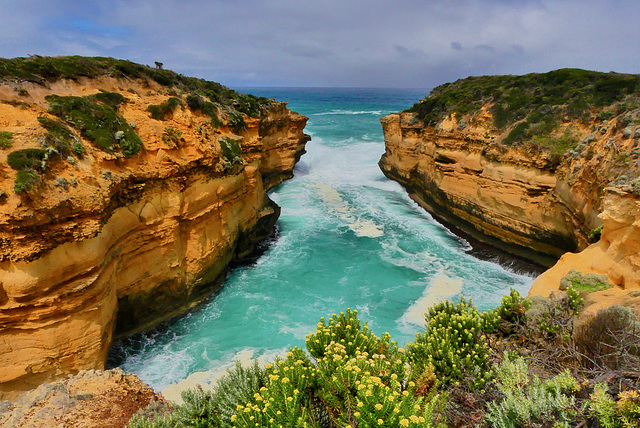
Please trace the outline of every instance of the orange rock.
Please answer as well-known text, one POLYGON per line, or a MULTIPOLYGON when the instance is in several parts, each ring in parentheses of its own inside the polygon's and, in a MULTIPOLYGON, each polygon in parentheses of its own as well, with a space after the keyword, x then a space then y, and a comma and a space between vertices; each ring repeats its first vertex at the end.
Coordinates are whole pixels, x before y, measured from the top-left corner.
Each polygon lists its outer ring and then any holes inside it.
MULTIPOLYGON (((62 160, 50 164, 41 187, 26 196, 16 196, 12 190, 16 171, 0 166, 0 183, 7 196, 0 208, 0 385, 0 399, 7 399, 40 384, 83 369, 102 369, 113 336, 147 328, 195 305, 218 287, 229 262, 248 253, 256 242, 271 234, 280 209, 267 197, 266 191, 290 176, 309 138, 302 132, 308 118, 288 110, 285 103, 275 102, 262 120, 245 118, 248 127, 237 136, 226 127, 212 128, 210 118, 178 106, 171 120, 161 121, 150 119, 146 106, 164 102, 168 97, 155 83, 102 77, 92 80, 54 82, 47 88, 29 83, 22 84, 29 92, 28 106, 0 104, 0 128, 14 133, 13 150, 38 146, 37 139, 45 133, 36 118, 47 113, 46 95, 88 95, 101 89, 119 92, 128 99, 119 112, 134 126, 144 145, 143 152, 130 158, 105 153, 84 140, 85 156, 72 164, 62 160), (218 138, 231 137, 241 142, 243 162, 223 163, 218 138), (168 126, 182 133, 180 145, 164 141, 162 136, 168 126), (54 185, 58 176, 74 184, 65 188, 54 185)), ((19 100, 13 85, 0 85, 0 98, 19 100)), ((0 152, 0 165, 6 165, 7 149, 0 152)))

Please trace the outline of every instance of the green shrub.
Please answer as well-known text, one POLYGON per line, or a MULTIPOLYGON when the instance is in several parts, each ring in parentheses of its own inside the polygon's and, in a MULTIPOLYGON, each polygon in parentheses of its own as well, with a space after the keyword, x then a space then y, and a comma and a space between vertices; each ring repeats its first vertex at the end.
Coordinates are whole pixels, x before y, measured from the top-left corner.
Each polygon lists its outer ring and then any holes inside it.
POLYGON ((337 343, 344 346, 346 354, 350 357, 355 356, 356 350, 368 353, 372 355, 381 351, 380 346, 387 350, 389 344, 380 343, 380 339, 373 334, 366 324, 362 325, 360 320, 357 316, 357 311, 348 308, 346 312, 341 312, 338 316, 334 313, 327 324, 323 317, 318 324, 316 332, 308 335, 306 339, 306 347, 311 356, 318 359, 324 357, 327 347, 332 343, 337 343))
POLYGON ((109 106, 115 111, 117 111, 122 103, 125 101, 125 97, 119 93, 100 90, 100 92, 89 97, 92 98, 100 102, 109 106))
POLYGON ((13 135, 11 132, 5 131, 0 131, 0 149, 5 149, 10 148, 12 147, 12 143, 13 135))
POLYGON ((603 231, 603 227, 602 225, 590 231, 590 233, 588 237, 588 242, 591 243, 595 243, 599 241, 601 237, 602 229, 603 231))
POLYGON ((243 116, 239 113, 235 113, 231 112, 233 113, 229 113, 228 122, 229 127, 233 132, 239 133, 246 130, 247 126, 243 116))
POLYGON ((231 162, 235 159, 241 156, 241 148, 237 141, 229 137, 220 137, 219 140, 222 156, 227 162, 231 162))
POLYGON ((46 155, 46 150, 37 148, 31 148, 27 149, 22 149, 9 153, 7 161, 12 168, 16 170, 31 169, 35 169, 39 168, 46 155))
POLYGON ((445 383, 452 382, 461 382, 472 388, 482 387, 492 376, 489 360, 489 348, 484 337, 485 332, 492 331, 495 327, 495 320, 490 313, 481 314, 470 300, 461 297, 459 302, 455 304, 447 300, 431 307, 425 316, 426 320, 426 330, 424 334, 418 333, 413 344, 408 344, 407 356, 412 365, 420 371, 426 369, 427 365, 432 365, 439 382, 445 383))
POLYGON ((27 169, 22 169, 17 171, 17 176, 14 183, 14 192, 17 194, 25 193, 30 191, 34 188, 40 183, 40 176, 31 170, 27 169))
POLYGON ((168 100, 161 104, 157 105, 150 105, 146 108, 150 113, 151 118, 158 120, 166 120, 172 115, 175 108, 181 105, 181 101, 175 97, 170 97, 168 100))
POLYGON ((186 103, 188 107, 192 110, 197 111, 202 111, 205 107, 205 100, 199 95, 192 93, 191 93, 186 96, 186 103))
POLYGON ((578 413, 578 407, 574 394, 580 391, 580 386, 575 378, 569 372, 565 372, 547 381, 542 381, 536 376, 529 376, 527 364, 521 356, 512 361, 506 358, 496 369, 496 387, 505 395, 501 401, 489 403, 484 421, 490 426, 504 428, 511 427, 548 426, 564 426, 569 427, 568 423, 572 421, 578 413))
POLYGON ((71 149, 71 143, 73 135, 71 131, 63 122, 40 116, 36 118, 40 123, 42 127, 48 131, 44 138, 46 144, 55 148, 61 155, 65 155, 69 153, 71 149))
POLYGON ((526 312, 531 306, 531 301, 521 296, 515 289, 511 288, 509 295, 504 295, 501 300, 501 304, 495 310, 496 315, 506 322, 518 325, 523 325, 526 312))
MULTIPOLYGON (((131 156, 140 152, 142 148, 142 141, 125 119, 114 110, 110 105, 103 102, 94 96, 80 97, 50 95, 44 98, 50 103, 49 113, 53 114, 80 131, 81 135, 93 143, 99 148, 109 153, 113 152, 117 144, 125 156, 131 156), (121 130, 125 137, 117 141, 115 136, 121 130)), ((111 93, 103 93, 109 99, 111 93)))
POLYGON ((605 384, 597 383, 588 403, 591 414, 604 428, 637 428, 640 424, 640 393, 636 390, 629 390, 621 392, 618 396, 618 401, 615 401, 608 393, 608 389, 605 384))
POLYGON ((560 289, 564 290, 571 286, 576 291, 581 291, 590 292, 603 290, 611 288, 613 286, 609 281, 608 277, 604 274, 600 275, 592 273, 583 275, 582 273, 572 268, 560 281, 560 289))
POLYGON ((85 148, 83 144, 79 141, 75 141, 72 147, 72 152, 77 156, 81 158, 83 157, 85 152, 85 148))

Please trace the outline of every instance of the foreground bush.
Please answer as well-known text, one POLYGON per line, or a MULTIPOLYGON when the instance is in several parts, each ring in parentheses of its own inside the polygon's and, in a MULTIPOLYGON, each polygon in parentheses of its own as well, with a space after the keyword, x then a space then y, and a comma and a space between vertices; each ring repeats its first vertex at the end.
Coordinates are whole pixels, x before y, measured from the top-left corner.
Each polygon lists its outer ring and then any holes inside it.
MULTIPOLYGON (((549 337, 539 323, 528 320, 532 303, 513 290, 494 311, 480 312, 464 297, 455 303, 447 301, 435 305, 425 314, 426 330, 404 349, 399 347, 386 332, 379 338, 350 309, 320 321, 315 331, 306 337, 306 349, 292 348, 285 357, 261 368, 256 363, 247 369, 237 364, 210 392, 197 388, 183 393, 184 404, 178 407, 169 415, 150 419, 136 417, 129 423, 132 428, 233 427, 311 427, 318 428, 349 427, 425 427, 470 426, 502 427, 583 426, 629 427, 638 426, 640 411, 640 392, 633 390, 620 392, 617 401, 607 393, 606 386, 591 387, 572 373, 580 362, 573 353, 568 355, 574 365, 555 372, 546 372, 535 364, 536 373, 544 372, 546 377, 530 374, 530 364, 538 361, 534 354, 546 355, 544 348, 529 349, 525 346, 543 344, 557 352, 565 352, 566 322, 559 323, 556 336, 549 337), (529 353, 528 361, 516 354, 520 351, 529 353)), ((550 302, 536 315, 552 322, 574 314, 570 296, 558 302, 550 302)))

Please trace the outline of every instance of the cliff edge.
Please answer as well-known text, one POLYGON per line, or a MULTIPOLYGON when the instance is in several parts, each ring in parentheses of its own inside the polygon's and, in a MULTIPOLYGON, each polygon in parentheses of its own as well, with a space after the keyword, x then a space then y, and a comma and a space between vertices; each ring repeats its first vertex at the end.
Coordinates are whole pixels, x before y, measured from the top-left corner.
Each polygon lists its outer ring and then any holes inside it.
POLYGON ((216 83, 111 58, 33 57, 0 61, 0 367, 0 399, 9 399, 42 383, 85 369, 102 369, 113 337, 146 328, 190 308, 217 289, 231 260, 248 256, 257 242, 273 234, 279 210, 265 192, 293 175, 292 171, 310 137, 303 133, 307 118, 289 110, 284 103, 237 93, 216 83))
POLYGON ((640 76, 564 69, 542 74, 472 77, 435 88, 428 97, 405 112, 389 115, 381 119, 385 140, 385 152, 379 164, 385 175, 405 186, 414 198, 437 218, 484 242, 548 267, 558 263, 535 282, 529 294, 545 294, 558 289, 560 280, 573 268, 589 273, 606 274, 613 285, 628 291, 640 287, 640 261, 635 243, 640 237, 638 203, 640 199, 640 76))

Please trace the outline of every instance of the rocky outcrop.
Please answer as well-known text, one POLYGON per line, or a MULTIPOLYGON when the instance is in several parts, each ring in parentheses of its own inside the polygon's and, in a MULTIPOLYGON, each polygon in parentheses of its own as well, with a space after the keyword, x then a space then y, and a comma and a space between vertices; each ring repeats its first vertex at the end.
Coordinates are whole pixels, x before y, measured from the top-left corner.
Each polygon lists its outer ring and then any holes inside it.
POLYGON ((440 220, 480 240, 518 255, 548 266, 555 266, 538 278, 529 294, 546 294, 559 288, 561 279, 573 268, 586 273, 606 274, 625 296, 639 287, 640 258, 638 258, 640 184, 638 179, 640 150, 635 140, 622 131, 629 118, 616 117, 588 126, 566 119, 561 127, 575 131, 580 144, 559 157, 530 144, 503 144, 506 134, 495 127, 489 108, 485 106, 472 117, 461 118, 453 112, 437 124, 427 125, 414 113, 408 112, 389 115, 381 119, 385 140, 385 152, 379 164, 385 175, 406 187, 414 199, 440 220), (601 241, 589 246, 588 239, 590 231, 603 225, 601 241))
MULTIPOLYGON (((640 198, 631 189, 617 188, 607 188, 604 200, 604 208, 600 216, 603 226, 600 240, 578 253, 568 253, 562 256, 556 265, 538 277, 532 286, 529 294, 546 296, 558 289, 558 284, 573 268, 583 273, 606 274, 611 282, 617 288, 596 292, 591 296, 591 300, 606 300, 610 305, 622 303, 628 304, 629 297, 640 297, 640 268, 640 198)), ((602 308, 601 303, 593 310, 602 308)))
POLYGON ((125 427, 132 416, 148 407, 160 409, 170 407, 160 394, 154 393, 152 389, 133 374, 126 374, 119 369, 104 371, 83 371, 66 379, 42 385, 36 389, 24 394, 18 399, 12 402, 0 402, 0 427, 13 428, 87 427, 98 428, 118 428, 125 427))
POLYGON ((585 246, 587 232, 597 225, 597 206, 591 200, 579 198, 567 191, 567 182, 556 174, 557 160, 545 152, 505 146, 497 142, 498 132, 489 126, 490 116, 486 111, 482 117, 459 131, 457 121, 451 117, 434 127, 426 126, 411 113, 391 114, 381 119, 385 137, 385 153, 380 161, 380 167, 386 175, 407 187, 414 198, 438 218, 479 239, 542 264, 549 265, 562 254, 585 246))
POLYGON ((267 197, 266 191, 290 176, 309 139, 303 132, 307 118, 290 111, 283 102, 271 102, 258 119, 244 116, 244 126, 234 131, 226 122, 214 128, 209 117, 184 105, 175 107, 167 120, 151 119, 146 107, 167 101, 170 91, 152 81, 106 76, 92 79, 60 80, 47 85, 23 83, 17 92, 13 84, 0 85, 0 129, 13 132, 13 148, 36 147, 44 132, 35 117, 47 115, 46 94, 85 96, 103 90, 121 93, 127 100, 119 110, 126 121, 133 124, 145 147, 139 154, 129 157, 98 150, 78 134, 73 137, 85 144, 84 156, 48 164, 40 185, 32 191, 18 195, 11 190, 17 173, 6 166, 7 149, 0 154, 3 197, 0 211, 0 398, 6 399, 42 383, 84 369, 102 369, 114 335, 122 335, 154 325, 194 306, 218 287, 231 260, 247 256, 258 241, 272 234, 280 209, 267 197), (242 155, 230 158, 221 147, 221 138, 238 142, 242 155))

